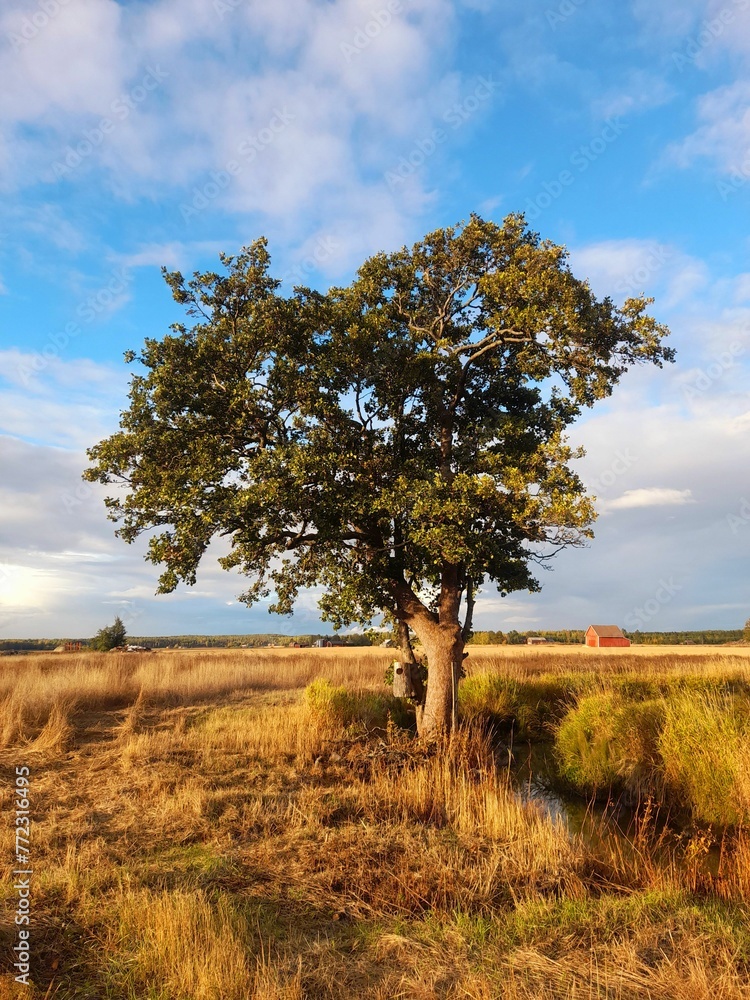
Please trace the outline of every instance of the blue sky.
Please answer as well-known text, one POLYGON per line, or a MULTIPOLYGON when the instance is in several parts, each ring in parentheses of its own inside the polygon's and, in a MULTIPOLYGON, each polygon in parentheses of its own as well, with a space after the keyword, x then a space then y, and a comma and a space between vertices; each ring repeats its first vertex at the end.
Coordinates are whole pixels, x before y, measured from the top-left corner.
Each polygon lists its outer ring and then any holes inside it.
POLYGON ((318 630, 316 595, 306 593, 293 620, 236 604, 243 583, 208 560, 195 588, 155 598, 155 569, 143 561, 143 548, 115 541, 97 489, 81 484, 85 448, 114 429, 126 402, 127 372, 121 355, 181 317, 160 275, 160 265, 192 272, 264 233, 284 285, 346 283, 367 254, 396 248, 476 211, 489 219, 524 209, 536 230, 569 248, 574 272, 617 300, 643 292, 655 296, 654 313, 671 327, 679 361, 665 371, 633 371, 609 401, 576 425, 571 438, 588 450, 578 469, 600 501, 596 537, 588 549, 562 554, 538 595, 516 594, 503 601, 488 587, 478 606, 478 628, 537 629, 611 622, 647 629, 738 627, 750 614, 750 234, 750 0, 634 0, 605 6, 589 0, 498 0, 153 0, 6 0, 0 13, 0 484, 0 637, 87 635, 121 613, 133 634, 318 630))

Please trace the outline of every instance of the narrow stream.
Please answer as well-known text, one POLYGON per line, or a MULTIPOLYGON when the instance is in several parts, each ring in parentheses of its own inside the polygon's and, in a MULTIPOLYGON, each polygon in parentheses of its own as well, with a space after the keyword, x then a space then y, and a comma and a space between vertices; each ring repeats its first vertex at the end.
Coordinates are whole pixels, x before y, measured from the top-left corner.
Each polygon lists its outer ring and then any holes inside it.
MULTIPOLYGON (((506 768, 513 786, 522 801, 534 803, 554 821, 562 821, 572 836, 580 836, 585 844, 594 851, 604 847, 608 854, 614 851, 624 859, 635 858, 642 853, 642 837, 647 809, 644 805, 637 806, 623 799, 594 800, 560 790, 552 744, 530 744, 515 744, 507 754, 506 768)), ((675 849, 695 832, 692 824, 665 811, 652 810, 647 820, 654 855, 663 857, 665 861, 675 858, 675 849)), ((715 876, 719 871, 721 852, 718 844, 713 844, 707 852, 701 868, 715 876)))

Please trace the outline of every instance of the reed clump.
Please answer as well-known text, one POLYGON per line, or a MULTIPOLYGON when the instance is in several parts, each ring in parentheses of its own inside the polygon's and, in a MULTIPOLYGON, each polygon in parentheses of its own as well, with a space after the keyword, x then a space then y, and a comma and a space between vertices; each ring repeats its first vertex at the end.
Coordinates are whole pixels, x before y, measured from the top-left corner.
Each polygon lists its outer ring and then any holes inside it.
POLYGON ((629 700, 614 692, 584 698, 561 721, 554 741, 562 777, 581 792, 596 793, 623 789, 632 799, 651 797, 688 812, 695 820, 721 827, 743 825, 750 820, 750 698, 744 695, 678 690, 660 699, 629 700))

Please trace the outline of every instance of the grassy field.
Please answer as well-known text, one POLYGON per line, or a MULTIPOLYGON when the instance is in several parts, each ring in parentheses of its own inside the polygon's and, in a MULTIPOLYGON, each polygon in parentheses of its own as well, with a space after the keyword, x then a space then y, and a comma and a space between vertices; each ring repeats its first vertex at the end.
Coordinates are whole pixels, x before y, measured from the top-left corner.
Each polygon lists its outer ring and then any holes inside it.
POLYGON ((379 649, 186 651, 133 655, 39 655, 0 661, 3 901, 1 996, 165 1000, 340 998, 511 998, 676 998, 692 1000, 750 997, 750 806, 750 648, 663 647, 608 650, 474 647, 461 693, 463 726, 446 747, 420 744, 408 730, 408 713, 389 696, 382 673, 393 652, 379 649), (627 851, 605 824, 597 837, 572 835, 563 823, 514 793, 506 763, 510 740, 544 742, 552 749, 561 788, 591 799, 615 794, 641 806, 627 851), (32 825, 32 988, 12 979, 15 767, 29 767, 32 825), (679 820, 679 834, 669 834, 654 815, 667 811, 679 820))

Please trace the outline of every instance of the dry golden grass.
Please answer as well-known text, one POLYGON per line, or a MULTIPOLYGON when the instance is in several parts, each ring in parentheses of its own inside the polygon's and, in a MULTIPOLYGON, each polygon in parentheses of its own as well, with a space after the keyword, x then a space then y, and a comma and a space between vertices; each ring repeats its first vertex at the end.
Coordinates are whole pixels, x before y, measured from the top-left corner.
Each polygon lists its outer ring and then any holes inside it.
MULTIPOLYGON (((0 976, 0 996, 177 1000, 253 997, 259 1000, 431 998, 659 998, 750 998, 750 848, 745 837, 726 849, 719 879, 705 881, 698 870, 651 852, 648 833, 627 857, 605 837, 593 847, 514 794, 481 729, 462 730, 443 748, 421 743, 392 726, 366 731, 388 706, 382 681, 388 650, 249 650, 19 658, 1 669, 2 815, 10 817, 13 766, 30 766, 34 856, 34 987, 18 995, 11 975, 0 976), (307 699, 303 689, 320 678, 328 682, 307 699)), ((744 677, 750 662, 743 650, 726 654, 616 651, 616 658, 588 651, 477 648, 470 653, 470 674, 498 668, 514 679, 565 677, 573 670, 744 677)), ((0 824, 0 857, 12 858, 12 826, 0 824)), ((3 962, 15 937, 11 926, 2 931, 3 962)), ((6 908, 14 898, 7 878, 3 890, 6 908)))

